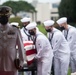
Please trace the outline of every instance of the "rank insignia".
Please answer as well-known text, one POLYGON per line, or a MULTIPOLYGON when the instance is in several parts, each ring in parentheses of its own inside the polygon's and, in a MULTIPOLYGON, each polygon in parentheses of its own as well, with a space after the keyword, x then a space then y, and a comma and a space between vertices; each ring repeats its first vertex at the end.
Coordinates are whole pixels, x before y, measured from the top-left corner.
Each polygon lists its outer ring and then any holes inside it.
POLYGON ((16 33, 12 31, 10 31, 6 34, 10 35, 14 35, 16 33))

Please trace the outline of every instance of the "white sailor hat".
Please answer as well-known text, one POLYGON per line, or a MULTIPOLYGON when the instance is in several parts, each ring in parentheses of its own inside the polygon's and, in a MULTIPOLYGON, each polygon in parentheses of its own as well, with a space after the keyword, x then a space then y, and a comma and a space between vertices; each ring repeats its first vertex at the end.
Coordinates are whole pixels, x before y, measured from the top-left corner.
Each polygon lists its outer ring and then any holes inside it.
POLYGON ((52 20, 48 20, 43 23, 45 27, 46 26, 50 26, 54 25, 54 21, 52 20))
POLYGON ((30 22, 31 19, 27 17, 25 17, 21 19, 22 24, 23 23, 26 22, 30 22))
POLYGON ((27 30, 30 30, 36 28, 37 24, 36 22, 31 22, 33 23, 29 23, 26 27, 27 30))
POLYGON ((18 27, 19 23, 17 22, 13 22, 9 24, 12 25, 13 25, 18 27))
POLYGON ((56 24, 60 24, 59 25, 67 22, 67 18, 65 17, 63 17, 56 21, 58 23, 56 24))

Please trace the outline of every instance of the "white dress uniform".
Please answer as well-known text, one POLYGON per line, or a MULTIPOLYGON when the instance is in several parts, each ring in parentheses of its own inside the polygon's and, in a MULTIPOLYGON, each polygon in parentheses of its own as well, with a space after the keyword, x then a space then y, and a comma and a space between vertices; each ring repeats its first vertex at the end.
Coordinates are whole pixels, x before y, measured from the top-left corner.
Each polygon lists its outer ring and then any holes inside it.
MULTIPOLYGON (((27 29, 25 28, 27 27, 23 27, 21 30, 21 33, 23 41, 26 41, 31 40, 31 36, 29 34, 27 29)), ((30 22, 31 19, 27 17, 25 17, 21 19, 22 24, 23 23, 30 22)))
POLYGON ((26 41, 31 40, 31 36, 29 35, 28 30, 23 27, 21 30, 21 33, 23 41, 26 41))
POLYGON ((3 27, 0 23, 0 72, 4 72, 2 73, 6 72, 10 72, 11 74, 12 75, 13 72, 13 75, 17 75, 17 70, 15 66, 14 61, 17 57, 16 54, 17 56, 16 45, 18 45, 19 57, 20 61, 20 65, 22 66, 24 61, 24 50, 23 52, 24 49, 22 41, 20 32, 18 28, 14 27, 9 24, 8 24, 4 26, 3 27))
POLYGON ((75 39, 76 35, 76 28, 72 26, 68 25, 68 30, 63 30, 63 33, 69 44, 71 52, 71 62, 70 60, 71 64, 70 62, 72 73, 76 72, 76 37, 75 39))
MULTIPOLYGON (((24 27, 22 27, 21 31, 20 29, 21 32, 23 43, 26 41, 31 41, 32 39, 28 32, 28 30, 24 27)), ((21 19, 22 24, 23 23, 30 22, 31 19, 27 17, 25 17, 21 19)), ((31 75, 31 72, 24 72, 24 75, 31 75)), ((26 54, 25 56, 25 64, 26 62, 26 54)), ((24 54, 25 54, 25 53, 24 52, 24 54)))
POLYGON ((42 60, 38 60, 38 72, 37 70, 38 74, 36 75, 50 75, 50 72, 52 64, 53 52, 50 45, 49 41, 44 35, 39 32, 37 32, 36 35, 37 36, 36 43, 37 53, 36 58, 38 58, 42 60))
MULTIPOLYGON (((54 56, 54 67, 55 75, 67 75, 69 63, 70 55, 70 49, 68 44, 64 36, 61 31, 60 31, 57 29, 53 27, 51 28, 53 29, 49 32, 47 34, 48 37, 53 50, 54 56)), ((54 25, 54 21, 52 20, 48 20, 44 22, 44 24, 45 28, 49 26, 52 26, 54 25)))
POLYGON ((51 44, 52 48, 53 48, 54 56, 54 65, 55 75, 67 75, 69 63, 70 53, 69 45, 68 45, 67 41, 66 41, 64 36, 63 35, 58 29, 54 28, 53 29, 52 33, 50 33, 48 33, 48 38, 51 38, 52 36, 51 44), (53 38, 52 35, 52 34, 53 34, 53 38))
POLYGON ((37 60, 37 75, 50 75, 51 67, 52 63, 53 53, 52 48, 51 48, 49 40, 46 38, 46 36, 39 31, 38 30, 36 27, 36 23, 31 23, 26 27, 28 30, 32 30, 30 29, 36 28, 36 39, 35 46, 36 44, 37 53, 35 57, 37 60))

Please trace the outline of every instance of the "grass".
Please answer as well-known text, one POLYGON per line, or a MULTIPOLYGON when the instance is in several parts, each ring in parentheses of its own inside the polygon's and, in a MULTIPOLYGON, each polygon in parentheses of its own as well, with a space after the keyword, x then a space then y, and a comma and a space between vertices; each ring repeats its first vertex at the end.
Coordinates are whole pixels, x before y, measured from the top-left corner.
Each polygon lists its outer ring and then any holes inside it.
POLYGON ((43 25, 39 25, 36 27, 38 27, 40 31, 46 35, 47 34, 45 29, 43 25))
POLYGON ((71 70, 69 68, 68 72, 68 75, 71 75, 71 70))

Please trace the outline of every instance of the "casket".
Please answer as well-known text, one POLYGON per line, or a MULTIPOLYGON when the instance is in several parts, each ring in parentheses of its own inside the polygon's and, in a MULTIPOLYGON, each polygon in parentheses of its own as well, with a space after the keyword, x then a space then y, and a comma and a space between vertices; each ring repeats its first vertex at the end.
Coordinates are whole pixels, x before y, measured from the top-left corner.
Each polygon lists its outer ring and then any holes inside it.
POLYGON ((28 66, 32 64, 34 60, 34 58, 37 52, 36 53, 35 44, 34 46, 33 41, 25 41, 23 42, 24 44, 25 53, 26 61, 28 66))

